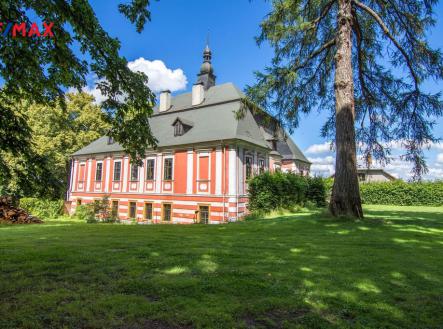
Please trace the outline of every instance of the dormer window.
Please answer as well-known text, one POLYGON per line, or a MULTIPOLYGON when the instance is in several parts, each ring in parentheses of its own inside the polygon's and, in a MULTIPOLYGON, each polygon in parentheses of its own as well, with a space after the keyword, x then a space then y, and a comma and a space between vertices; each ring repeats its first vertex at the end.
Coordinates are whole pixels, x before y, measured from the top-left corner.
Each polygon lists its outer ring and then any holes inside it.
POLYGON ((193 123, 187 120, 177 117, 174 121, 172 125, 174 128, 174 135, 175 137, 184 135, 187 132, 193 127, 193 123))
POLYGON ((179 120, 177 120, 174 126, 174 136, 182 136, 184 134, 184 130, 183 125, 179 120))
POLYGON ((110 145, 114 144, 114 142, 115 142, 113 137, 109 136, 108 135, 108 139, 107 144, 110 145))

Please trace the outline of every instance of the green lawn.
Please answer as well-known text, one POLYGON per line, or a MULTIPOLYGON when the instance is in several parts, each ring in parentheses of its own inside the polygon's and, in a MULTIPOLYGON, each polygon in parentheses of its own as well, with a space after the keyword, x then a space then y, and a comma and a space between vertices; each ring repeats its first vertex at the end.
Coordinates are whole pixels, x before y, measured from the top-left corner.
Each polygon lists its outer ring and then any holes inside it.
POLYGON ((443 328, 443 208, 417 207, 366 206, 366 220, 355 223, 330 219, 314 212, 283 216, 277 218, 222 225, 133 225, 87 224, 71 221, 48 221, 44 225, 0 226, 0 328, 7 328, 240 328, 443 328))

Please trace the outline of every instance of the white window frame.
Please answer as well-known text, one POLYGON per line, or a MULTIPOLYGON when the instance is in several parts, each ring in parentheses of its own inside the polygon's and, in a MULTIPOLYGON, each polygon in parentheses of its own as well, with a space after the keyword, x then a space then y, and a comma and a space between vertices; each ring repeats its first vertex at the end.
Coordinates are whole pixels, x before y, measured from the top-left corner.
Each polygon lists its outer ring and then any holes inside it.
POLYGON ((244 179, 245 183, 248 179, 247 174, 247 159, 248 157, 251 161, 250 160, 251 168, 251 176, 248 178, 252 178, 254 175, 254 157, 253 155, 249 153, 245 153, 244 158, 244 179))
POLYGON ((146 158, 145 165, 146 166, 145 171, 145 181, 149 180, 150 181, 155 181, 156 179, 156 157, 152 156, 154 157, 150 157, 146 158), (152 179, 147 179, 147 165, 148 161, 152 161, 150 160, 154 161, 153 171, 153 175, 152 179))
POLYGON ((101 159, 100 161, 96 161, 96 165, 95 172, 94 180, 95 182, 99 182, 103 181, 103 176, 104 178, 103 171, 103 162, 101 159), (97 180, 97 167, 100 163, 101 165, 101 180, 97 180))
POLYGON ((140 180, 140 166, 139 166, 135 164, 130 164, 129 179, 130 182, 136 182, 140 180), (137 166, 137 176, 135 180, 132 179, 132 172, 133 166, 137 166))
POLYGON ((162 172, 162 181, 174 181, 174 164, 175 160, 173 155, 165 155, 164 157, 163 155, 162 172), (166 159, 172 159, 171 175, 171 179, 165 179, 165 163, 166 159))
POLYGON ((122 180, 122 163, 123 163, 121 159, 117 159, 119 160, 115 160, 114 159, 113 164, 112 181, 115 182, 121 182, 122 180), (115 180, 115 164, 117 163, 120 162, 120 178, 119 180, 115 180))

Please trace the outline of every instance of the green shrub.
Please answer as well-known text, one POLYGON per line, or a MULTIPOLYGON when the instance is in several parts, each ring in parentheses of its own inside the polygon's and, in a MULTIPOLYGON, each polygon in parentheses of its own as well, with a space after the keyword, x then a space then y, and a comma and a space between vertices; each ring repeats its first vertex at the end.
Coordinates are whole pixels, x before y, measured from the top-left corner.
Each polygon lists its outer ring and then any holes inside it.
POLYGON ((35 198, 21 198, 20 201, 20 207, 24 209, 31 214, 40 218, 55 218, 63 214, 64 203, 63 200, 53 200, 55 201, 50 200, 35 198))
POLYGON ((308 201, 319 207, 324 207, 326 203, 326 188, 323 179, 319 177, 309 178, 290 172, 286 173, 280 172, 266 172, 256 176, 248 181, 249 205, 249 209, 253 212, 260 211, 269 213, 271 211, 278 209, 290 209, 304 204, 308 201))
POLYGON ((99 200, 95 200, 91 203, 77 206, 76 211, 74 215, 75 218, 86 221, 88 223, 94 223, 101 222, 110 223, 119 222, 115 214, 112 214, 110 207, 109 196, 105 196, 99 200))
POLYGON ((94 207, 94 203, 90 203, 92 204, 86 204, 77 206, 74 214, 73 217, 80 220, 85 221, 88 223, 96 223, 97 221, 95 214, 94 207))
POLYGON ((243 220, 247 221, 261 219, 265 217, 267 215, 263 211, 257 210, 254 211, 249 213, 243 217, 243 220))
POLYGON ((384 182, 364 183, 360 184, 360 190, 363 203, 368 204, 402 205, 409 206, 413 205, 434 206, 443 206, 443 181, 427 182, 421 182, 409 183, 399 180, 391 182, 384 182))
POLYGON ((307 191, 306 192, 306 199, 310 201, 316 205, 318 207, 325 207, 326 205, 326 200, 327 190, 326 186, 325 179, 324 179, 320 177, 307 177, 308 187, 307 191))

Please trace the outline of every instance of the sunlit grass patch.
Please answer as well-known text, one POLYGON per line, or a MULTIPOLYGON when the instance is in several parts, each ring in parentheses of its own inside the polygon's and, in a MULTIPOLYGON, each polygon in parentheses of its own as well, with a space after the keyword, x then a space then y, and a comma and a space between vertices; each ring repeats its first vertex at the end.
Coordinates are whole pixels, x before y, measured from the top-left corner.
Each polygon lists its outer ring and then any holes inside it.
POLYGON ((68 328, 79 327, 102 328, 325 328, 438 328, 443 322, 442 302, 443 284, 443 207, 402 207, 366 206, 365 220, 353 221, 332 218, 317 210, 292 213, 285 212, 250 221, 220 225, 205 225, 187 226, 88 224, 66 218, 48 220, 42 225, 0 226, 0 328, 68 328))

